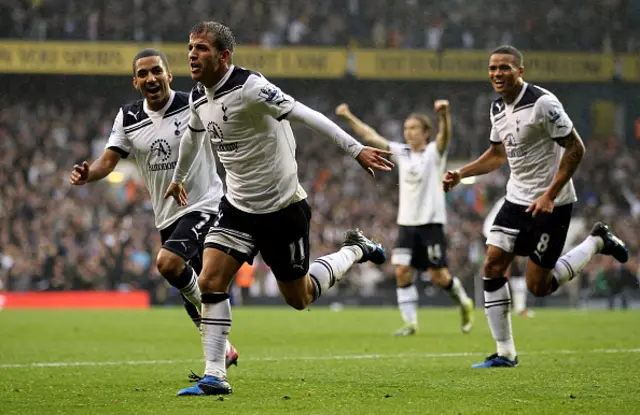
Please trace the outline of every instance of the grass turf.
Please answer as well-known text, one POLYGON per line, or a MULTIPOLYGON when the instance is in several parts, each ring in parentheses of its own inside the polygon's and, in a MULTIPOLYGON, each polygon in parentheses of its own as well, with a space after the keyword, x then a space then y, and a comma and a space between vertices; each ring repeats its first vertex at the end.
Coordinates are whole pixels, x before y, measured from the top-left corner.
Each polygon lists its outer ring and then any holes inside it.
POLYGON ((244 414, 465 414, 486 413, 551 414, 572 413, 625 414, 640 413, 640 351, 639 312, 538 310, 533 320, 513 316, 515 338, 521 364, 517 369, 470 369, 470 364, 479 362, 496 349, 481 309, 476 311, 476 326, 470 335, 460 334, 458 313, 453 309, 422 309, 419 314, 421 329, 415 337, 395 338, 389 334, 399 326, 398 310, 365 308, 334 311, 319 307, 302 313, 283 308, 235 308, 231 339, 240 354, 239 366, 230 369, 228 375, 235 393, 222 397, 174 397, 178 390, 189 385, 186 377, 190 369, 200 373, 204 367, 198 334, 182 308, 139 311, 0 311, 0 413, 156 414, 189 413, 200 410, 244 414), (62 365, 31 365, 46 362, 62 365))

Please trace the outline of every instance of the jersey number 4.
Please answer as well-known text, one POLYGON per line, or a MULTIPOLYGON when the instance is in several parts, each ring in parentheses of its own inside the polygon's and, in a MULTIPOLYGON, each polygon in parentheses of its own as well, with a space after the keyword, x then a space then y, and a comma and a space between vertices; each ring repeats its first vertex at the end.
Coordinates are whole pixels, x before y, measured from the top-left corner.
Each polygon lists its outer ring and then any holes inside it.
POLYGON ((442 254, 441 245, 439 244, 433 244, 435 245, 430 245, 427 247, 427 251, 428 259, 432 262, 437 262, 442 258, 442 254))

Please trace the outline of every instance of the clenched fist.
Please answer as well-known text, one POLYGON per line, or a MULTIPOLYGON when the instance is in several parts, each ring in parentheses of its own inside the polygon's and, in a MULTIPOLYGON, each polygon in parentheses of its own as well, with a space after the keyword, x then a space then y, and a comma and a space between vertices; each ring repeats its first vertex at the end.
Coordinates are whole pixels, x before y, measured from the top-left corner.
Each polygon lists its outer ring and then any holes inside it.
POLYGON ((443 185, 443 190, 446 192, 450 191, 450 190, 458 184, 461 180, 461 175, 459 171, 457 170, 453 170, 455 171, 447 171, 444 176, 442 181, 443 185))
POLYGON ((345 103, 341 103, 343 104, 338 105, 335 110, 336 115, 343 117, 345 117, 350 114, 350 110, 348 105, 345 103))
POLYGON ((436 100, 434 104, 434 112, 439 115, 443 115, 447 113, 449 110, 449 101, 447 100, 436 100))

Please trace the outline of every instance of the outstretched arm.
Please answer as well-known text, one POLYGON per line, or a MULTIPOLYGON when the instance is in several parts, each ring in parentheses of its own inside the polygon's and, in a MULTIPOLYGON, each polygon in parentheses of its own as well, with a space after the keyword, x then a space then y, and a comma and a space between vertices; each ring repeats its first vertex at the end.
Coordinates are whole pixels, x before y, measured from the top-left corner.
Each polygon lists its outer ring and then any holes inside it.
POLYGON ((101 156, 90 165, 86 161, 79 165, 74 165, 73 170, 70 176, 70 183, 73 185, 83 185, 89 182, 100 180, 109 175, 117 165, 121 158, 126 158, 132 149, 131 144, 124 131, 123 124, 123 110, 119 109, 114 121, 111 133, 108 139, 106 148, 101 156))
POLYGON ((507 156, 503 143, 493 143, 492 141, 490 148, 474 162, 468 164, 460 169, 461 178, 483 175, 491 172, 501 167, 505 163, 507 162, 507 156))
POLYGON ((386 150, 376 149, 364 146, 343 130, 336 124, 324 115, 297 101, 287 116, 288 120, 304 124, 315 131, 331 139, 346 152, 356 159, 369 173, 373 175, 373 169, 388 171, 394 166, 392 162, 384 158, 383 155, 391 155, 392 153, 386 150))
POLYGON ((384 150, 389 150, 388 141, 377 133, 372 127, 366 124, 354 115, 350 110, 347 104, 343 103, 337 107, 335 111, 337 115, 347 120, 354 131, 366 144, 384 150))
POLYGON ((102 155, 90 165, 86 161, 81 164, 83 165, 74 165, 70 178, 70 183, 73 185, 83 185, 89 182, 101 180, 110 174, 114 169, 121 158, 121 154, 119 152, 109 149, 105 149, 102 155))
POLYGON ((463 178, 486 174, 500 168, 507 160, 505 149, 503 143, 492 142, 489 149, 475 161, 466 165, 460 169, 455 171, 448 171, 445 175, 443 181, 443 190, 447 192, 457 185, 463 178))
POLYGON ((284 93, 277 87, 261 77, 254 77, 248 88, 243 88, 243 100, 247 108, 262 114, 267 114, 279 121, 285 119, 303 124, 322 135, 329 138, 347 153, 357 160, 360 165, 372 175, 374 175, 374 169, 388 171, 393 167, 393 163, 383 157, 383 155, 392 155, 389 151, 364 146, 324 115, 297 101, 292 97, 284 93))

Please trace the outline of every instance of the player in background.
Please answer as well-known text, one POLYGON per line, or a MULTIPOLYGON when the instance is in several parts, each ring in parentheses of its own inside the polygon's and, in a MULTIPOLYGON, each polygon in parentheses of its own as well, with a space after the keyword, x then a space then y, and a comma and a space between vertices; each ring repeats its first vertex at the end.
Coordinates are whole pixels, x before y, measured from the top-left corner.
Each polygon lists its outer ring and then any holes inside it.
POLYGON ((621 263, 628 261, 628 251, 624 243, 611 232, 607 225, 599 222, 594 225, 590 235, 580 244, 561 257, 570 223, 573 204, 577 199, 571 178, 580 164, 586 148, 559 100, 549 91, 523 81, 524 70, 522 53, 512 46, 501 46, 490 54, 488 75, 495 91, 500 97, 492 102, 490 114, 491 123, 490 148, 475 161, 455 171, 448 171, 443 177, 443 189, 449 192, 462 178, 486 174, 508 162, 511 172, 507 187, 506 199, 496 217, 487 239, 487 254, 483 265, 485 310, 493 337, 497 344, 497 352, 487 358, 485 362, 474 365, 473 368, 514 367, 519 364, 512 334, 510 314, 511 295, 505 274, 515 255, 529 257, 526 269, 526 283, 530 292, 537 297, 547 296, 579 274, 592 257, 599 253, 612 256, 621 263))
MULTIPOLYGON (((218 22, 201 22, 192 28, 189 41, 191 76, 198 84, 191 92, 191 121, 180 145, 178 165, 165 197, 173 197, 181 206, 188 205, 185 189, 191 194, 194 183, 184 182, 193 169, 200 175, 207 173, 192 164, 199 148, 206 144, 209 153, 211 143, 226 171, 226 194, 221 201, 219 214, 206 238, 203 269, 198 280, 202 294, 202 341, 206 362, 204 378, 192 387, 179 391, 178 396, 231 394, 224 363, 224 347, 232 322, 228 291, 231 280, 243 263, 252 261, 258 251, 273 272, 285 301, 295 309, 302 310, 332 287, 354 263, 369 261, 380 264, 386 260, 384 250, 357 230, 348 230, 342 248, 337 252, 317 259, 310 264, 309 253, 309 231, 311 212, 304 189, 299 184, 295 154, 296 144, 289 122, 301 123, 332 140, 373 176, 373 169, 388 171, 394 164, 382 157, 390 152, 363 146, 323 115, 296 101, 258 73, 231 64, 235 41, 232 30, 218 22)), ((189 195, 189 204, 196 201, 189 195)))
POLYGON ((347 104, 341 104, 336 109, 336 114, 347 120, 357 135, 361 137, 366 144, 393 152, 392 160, 398 165, 399 175, 399 204, 397 220, 399 227, 398 239, 392 255, 392 262, 395 266, 395 275, 397 287, 397 299, 404 326, 394 334, 403 336, 415 334, 418 328, 417 310, 418 306, 418 291, 414 282, 418 271, 422 272, 428 270, 432 282, 445 290, 460 309, 462 333, 467 333, 472 329, 474 302, 467 295, 459 279, 451 276, 447 268, 446 241, 444 230, 446 223, 446 207, 445 197, 440 181, 445 169, 447 149, 451 136, 451 123, 448 100, 437 100, 433 106, 439 120, 439 131, 435 140, 431 140, 432 127, 428 116, 420 114, 410 114, 404 122, 404 137, 406 145, 387 140, 352 114, 347 104))
MULTIPOLYGON (((200 327, 201 296, 196 278, 202 267, 202 254, 204 238, 217 213, 219 203, 223 194, 221 181, 216 172, 214 159, 210 151, 203 149, 195 157, 194 168, 198 168, 199 175, 190 175, 186 180, 191 189, 192 203, 188 206, 182 207, 163 199, 164 191, 170 183, 177 163, 180 140, 189 122, 189 93, 172 91, 170 86, 172 79, 166 56, 160 51, 153 49, 143 49, 133 59, 133 86, 142 93, 143 99, 123 105, 119 110, 103 154, 90 165, 86 162, 74 166, 70 178, 71 185, 81 185, 103 179, 111 173, 121 159, 133 154, 143 181, 149 191, 155 216, 155 224, 161 234, 162 246, 156 259, 156 265, 159 271, 168 282, 180 291, 186 310, 196 325, 200 327)), ((230 342, 227 346, 227 365, 234 364, 239 356, 230 342)))

